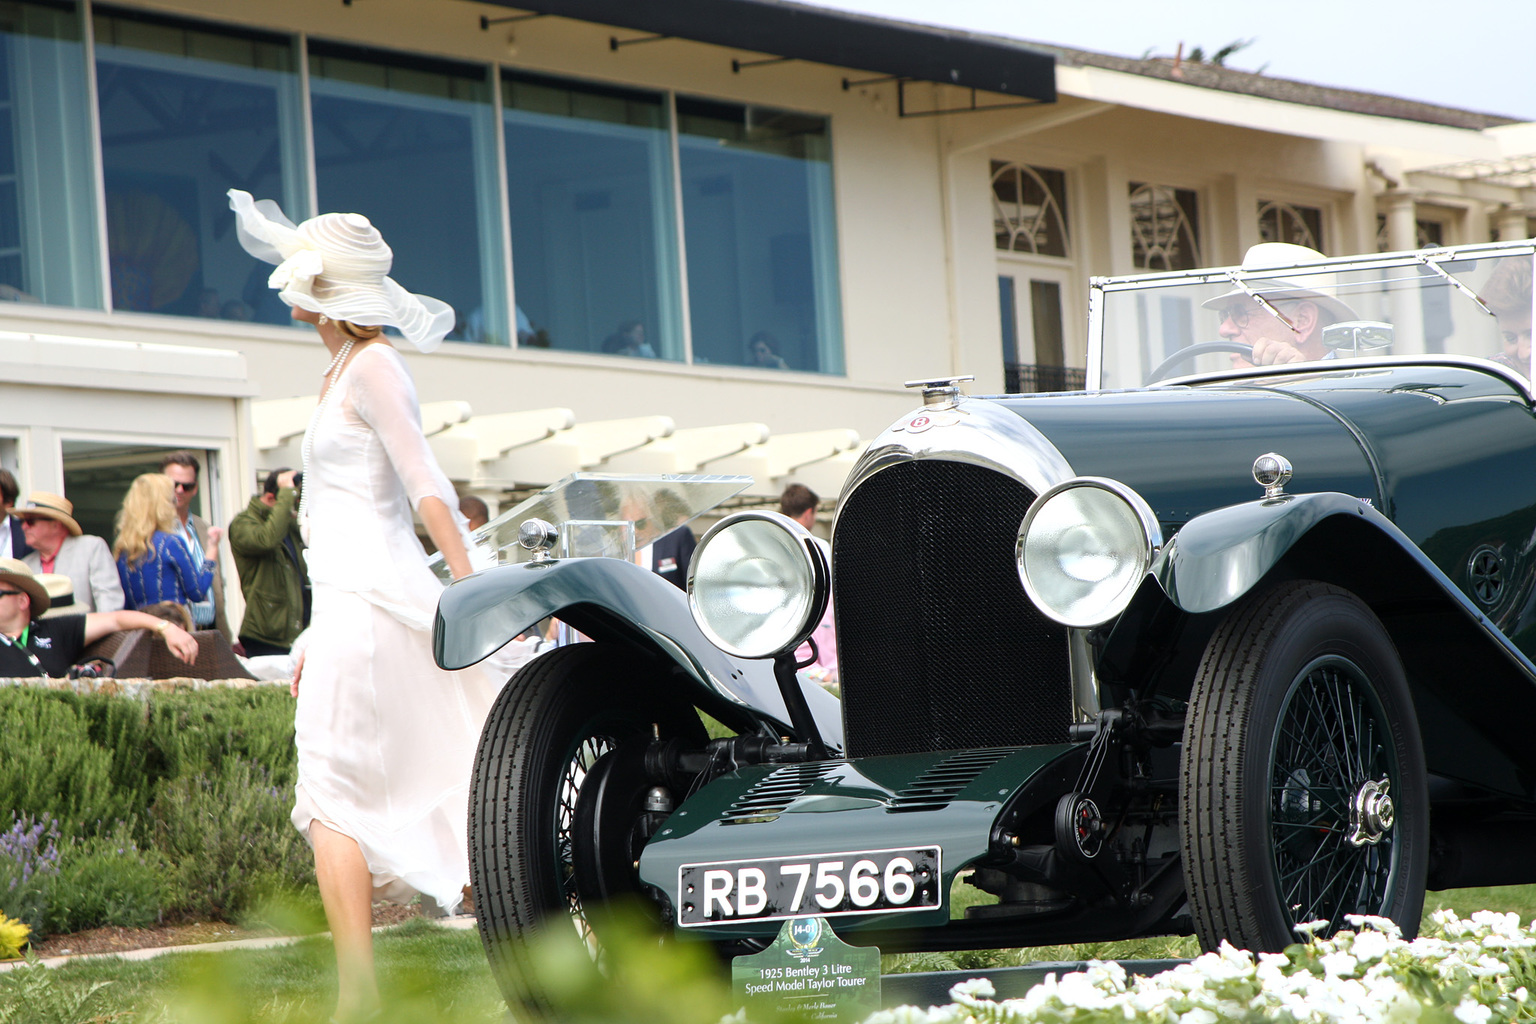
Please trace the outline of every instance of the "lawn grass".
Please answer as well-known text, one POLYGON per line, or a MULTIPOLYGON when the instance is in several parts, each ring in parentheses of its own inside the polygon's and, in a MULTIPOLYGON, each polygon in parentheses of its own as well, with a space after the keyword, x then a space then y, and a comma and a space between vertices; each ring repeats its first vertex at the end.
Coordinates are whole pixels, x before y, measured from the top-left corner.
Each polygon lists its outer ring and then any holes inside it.
MULTIPOLYGON (((105 958, 79 961, 54 970, 39 967, 0 974, 0 1024, 308 1024, 326 1021, 335 1001, 334 957, 328 938, 316 938, 269 950, 174 954, 143 962, 105 958)), ((376 953, 387 1012, 379 1024, 481 1024, 508 1019, 475 931, 445 929, 418 918, 376 936, 376 953)), ((1184 958, 1199 954, 1197 942, 1190 937, 1154 937, 1129 941, 1013 949, 889 955, 882 958, 882 971, 985 970, 1045 961, 1184 958)), ((688 985, 666 974, 674 968, 697 971, 697 963, 662 963, 651 942, 648 962, 622 971, 628 976, 614 984, 637 992, 649 977, 666 992, 606 998, 604 1014, 579 1014, 584 1020, 624 1020, 623 1012, 611 1017, 612 1007, 633 998, 646 1005, 645 1018, 664 1024, 719 1018, 681 1012, 659 1017, 655 1006, 688 985)), ((1517 912, 1525 922, 1536 916, 1536 885, 1463 890, 1427 894, 1425 916, 1443 906, 1465 916, 1480 909, 1517 912)), ((961 884, 954 895, 977 891, 961 884)), ((711 999, 693 1000, 700 1009, 711 999)))

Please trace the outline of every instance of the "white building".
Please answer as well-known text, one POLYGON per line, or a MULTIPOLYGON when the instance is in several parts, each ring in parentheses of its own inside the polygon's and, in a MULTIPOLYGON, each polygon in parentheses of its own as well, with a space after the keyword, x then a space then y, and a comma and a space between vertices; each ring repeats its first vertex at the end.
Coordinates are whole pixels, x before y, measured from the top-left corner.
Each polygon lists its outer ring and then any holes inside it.
POLYGON ((30 488, 66 492, 90 529, 105 533, 124 485, 172 446, 206 452, 210 517, 225 522, 247 499, 260 470, 291 463, 324 358, 311 332, 284 325, 260 265, 240 251, 223 193, 233 186, 279 201, 295 221, 322 209, 366 212, 395 247, 397 280, 455 305, 461 325, 437 354, 408 357, 439 453, 457 484, 491 498, 580 469, 754 473, 763 495, 799 478, 831 497, 863 441, 914 404, 902 380, 972 372, 979 392, 1073 386, 1083 365, 1088 276, 1234 262, 1265 237, 1304 242, 1331 254, 1530 235, 1536 127, 1492 116, 1164 60, 1131 60, 831 13, 774 0, 544 0, 530 8, 452 0, 14 0, 0 6, 0 297, 0 407, 0 460, 30 488), (751 365, 752 339, 764 334, 771 364, 751 365))

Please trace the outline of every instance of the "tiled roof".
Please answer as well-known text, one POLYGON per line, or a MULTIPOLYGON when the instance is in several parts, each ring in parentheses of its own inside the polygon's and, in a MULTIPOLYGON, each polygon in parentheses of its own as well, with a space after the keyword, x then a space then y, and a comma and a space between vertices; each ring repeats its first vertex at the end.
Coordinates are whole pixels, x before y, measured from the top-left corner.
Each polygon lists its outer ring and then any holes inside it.
POLYGON ((1178 62, 1173 58, 1161 57, 1137 59, 1061 47, 1042 43, 1026 44, 1055 54, 1060 65, 1096 67, 1184 84, 1298 104, 1444 126, 1477 130, 1520 122, 1517 118, 1469 111, 1392 96, 1302 82, 1205 63, 1178 62))

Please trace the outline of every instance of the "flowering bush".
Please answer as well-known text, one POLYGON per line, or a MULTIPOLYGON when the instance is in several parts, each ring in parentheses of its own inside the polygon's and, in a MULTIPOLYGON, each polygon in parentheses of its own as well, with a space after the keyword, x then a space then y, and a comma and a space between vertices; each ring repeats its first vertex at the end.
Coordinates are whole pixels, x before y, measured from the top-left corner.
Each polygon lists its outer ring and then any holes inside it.
POLYGON ((1297 929, 1310 937, 1281 953, 1256 955, 1224 944, 1219 950, 1155 976, 1130 978, 1117 963, 1091 962, 1087 970, 1048 978, 1022 998, 995 1003, 991 983, 984 980, 970 980, 951 989, 954 1004, 922 1010, 911 1006, 882 1011, 867 1019, 866 1024, 1121 1024, 1214 1024, 1225 1021, 1325 1024, 1411 1024, 1495 1024, 1536 1018, 1536 1005, 1529 990, 1536 982, 1536 926, 1522 929, 1517 915, 1481 911, 1464 921, 1451 911, 1436 911, 1431 933, 1407 943, 1394 923, 1382 918, 1350 916, 1353 927, 1324 940, 1311 935, 1322 922, 1297 929))
POLYGON ((4 913, 0 913, 0 960, 13 959, 20 956, 22 948, 27 942, 30 931, 28 926, 18 921, 9 919, 4 913))
POLYGON ((0 914, 21 922, 34 932, 42 928, 49 885, 58 872, 59 853, 57 844, 59 837, 58 822, 46 816, 36 820, 29 816, 15 816, 8 831, 0 832, 0 914))

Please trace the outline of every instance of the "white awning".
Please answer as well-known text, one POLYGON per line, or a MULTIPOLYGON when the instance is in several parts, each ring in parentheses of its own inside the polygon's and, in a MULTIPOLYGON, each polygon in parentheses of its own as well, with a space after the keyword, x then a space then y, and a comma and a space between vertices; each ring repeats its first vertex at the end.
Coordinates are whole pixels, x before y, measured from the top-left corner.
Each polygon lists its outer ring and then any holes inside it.
MULTIPOLYGON (((475 416, 466 402, 445 400, 422 405, 423 428, 445 474, 462 489, 484 494, 550 484, 576 471, 676 474, 749 474, 756 480, 748 495, 776 497, 789 482, 805 483, 823 497, 833 499, 864 446, 855 430, 845 428, 776 434, 763 422, 746 422, 677 429, 670 417, 660 415, 578 422, 571 409, 558 407, 475 416)), ((301 438, 319 398, 315 395, 252 402, 258 469, 299 465, 301 438)))

